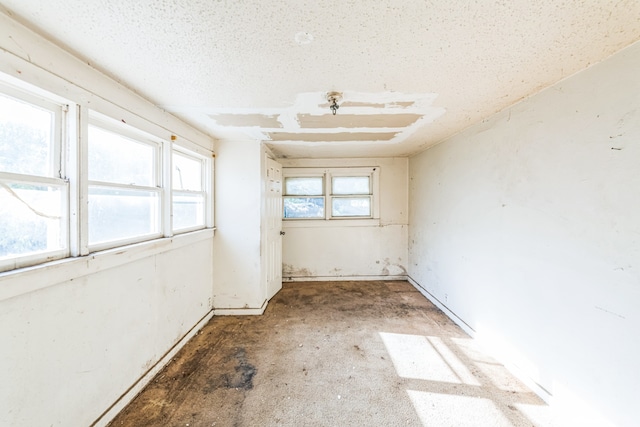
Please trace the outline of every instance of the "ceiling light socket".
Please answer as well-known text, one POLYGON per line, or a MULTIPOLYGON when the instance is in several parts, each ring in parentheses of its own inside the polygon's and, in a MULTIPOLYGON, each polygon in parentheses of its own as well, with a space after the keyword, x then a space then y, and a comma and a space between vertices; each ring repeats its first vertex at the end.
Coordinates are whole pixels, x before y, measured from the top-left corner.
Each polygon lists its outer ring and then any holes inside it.
POLYGON ((342 100, 342 93, 334 91, 327 93, 327 100, 330 104, 329 107, 331 110, 333 115, 336 115, 337 111, 339 108, 338 102, 342 100))
POLYGON ((336 103, 338 103, 342 101, 343 95, 341 92, 333 91, 327 93, 326 97, 327 101, 331 104, 335 102, 336 103))

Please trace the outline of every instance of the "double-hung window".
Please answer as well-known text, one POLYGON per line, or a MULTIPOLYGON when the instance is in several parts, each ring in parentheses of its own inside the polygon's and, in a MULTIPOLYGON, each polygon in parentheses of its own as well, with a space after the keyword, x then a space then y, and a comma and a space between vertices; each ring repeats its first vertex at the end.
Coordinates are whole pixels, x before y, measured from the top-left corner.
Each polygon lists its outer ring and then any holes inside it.
POLYGON ((0 271, 66 256, 69 248, 68 229, 69 225, 68 212, 69 187, 64 174, 62 134, 65 106, 9 86, 1 85, 0 90, 0 271))
POLYGON ((166 129, 135 115, 123 115, 136 125, 126 124, 124 118, 116 119, 103 113, 117 110, 107 108, 93 109, 4 74, 0 73, 0 273, 71 256, 81 256, 94 252, 202 229, 213 226, 213 162, 210 151, 186 139, 175 142, 178 137, 168 135, 166 129))
POLYGON ((331 218, 345 218, 352 217, 371 218, 373 215, 372 206, 373 182, 371 175, 357 175, 348 172, 344 175, 332 173, 331 180, 331 218))
POLYGON ((326 220, 345 219, 369 219, 378 218, 377 205, 377 187, 379 168, 375 167, 367 168, 331 168, 327 169, 309 168, 284 168, 284 219, 322 219, 326 220))
POLYGON ((311 173, 307 175, 303 172, 299 172, 292 176, 284 177, 284 219, 325 219, 325 196, 324 185, 325 179, 324 174, 311 173))
POLYGON ((161 200, 162 196, 161 179, 161 149, 160 142, 121 126, 93 120, 89 124, 88 135, 88 241, 90 249, 94 250, 162 236, 161 200))
POLYGON ((172 230, 177 233, 204 228, 206 223, 206 167, 205 159, 201 156, 183 149, 174 148, 172 156, 172 230))

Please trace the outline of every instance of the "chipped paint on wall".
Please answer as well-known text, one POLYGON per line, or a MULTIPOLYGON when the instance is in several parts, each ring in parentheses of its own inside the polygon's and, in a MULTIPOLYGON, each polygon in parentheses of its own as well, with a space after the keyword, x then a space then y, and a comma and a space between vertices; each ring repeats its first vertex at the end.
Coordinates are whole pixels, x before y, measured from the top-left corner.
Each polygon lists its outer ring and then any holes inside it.
MULTIPOLYGON (((389 259, 391 258, 385 257, 382 266, 381 275, 383 276, 396 275, 406 275, 407 273, 406 269, 404 265, 402 265, 403 259, 398 257, 398 263, 394 263, 389 259)), ((376 261, 376 264, 381 264, 380 261, 376 261)))

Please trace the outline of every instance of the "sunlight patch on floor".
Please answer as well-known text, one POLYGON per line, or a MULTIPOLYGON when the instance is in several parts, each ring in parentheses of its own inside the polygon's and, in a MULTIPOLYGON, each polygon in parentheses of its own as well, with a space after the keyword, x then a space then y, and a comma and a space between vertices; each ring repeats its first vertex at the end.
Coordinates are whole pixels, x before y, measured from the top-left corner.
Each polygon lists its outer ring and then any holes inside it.
POLYGON ((477 386, 481 385, 469 370, 439 337, 402 334, 380 332, 380 336, 385 345, 397 372, 400 377, 407 378, 477 386))
POLYGON ((476 427, 484 426, 511 427, 512 425, 491 400, 484 398, 443 394, 412 390, 406 390, 419 417, 425 427, 434 426, 476 427))
POLYGON ((513 407, 515 407, 530 420, 536 426, 554 426, 553 415, 551 409, 548 405, 531 404, 519 403, 514 403, 513 407))

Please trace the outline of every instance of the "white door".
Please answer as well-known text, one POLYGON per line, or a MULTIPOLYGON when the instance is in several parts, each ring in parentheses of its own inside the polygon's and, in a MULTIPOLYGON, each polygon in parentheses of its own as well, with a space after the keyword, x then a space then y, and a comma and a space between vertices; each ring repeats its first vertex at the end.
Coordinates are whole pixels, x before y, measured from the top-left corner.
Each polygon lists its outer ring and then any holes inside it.
POLYGON ((265 195, 266 203, 266 221, 267 226, 266 235, 266 283, 267 299, 271 299, 282 287, 282 237, 284 234, 282 231, 282 216, 283 212, 282 197, 282 168, 279 163, 267 157, 266 162, 266 175, 265 179, 266 187, 265 195))

